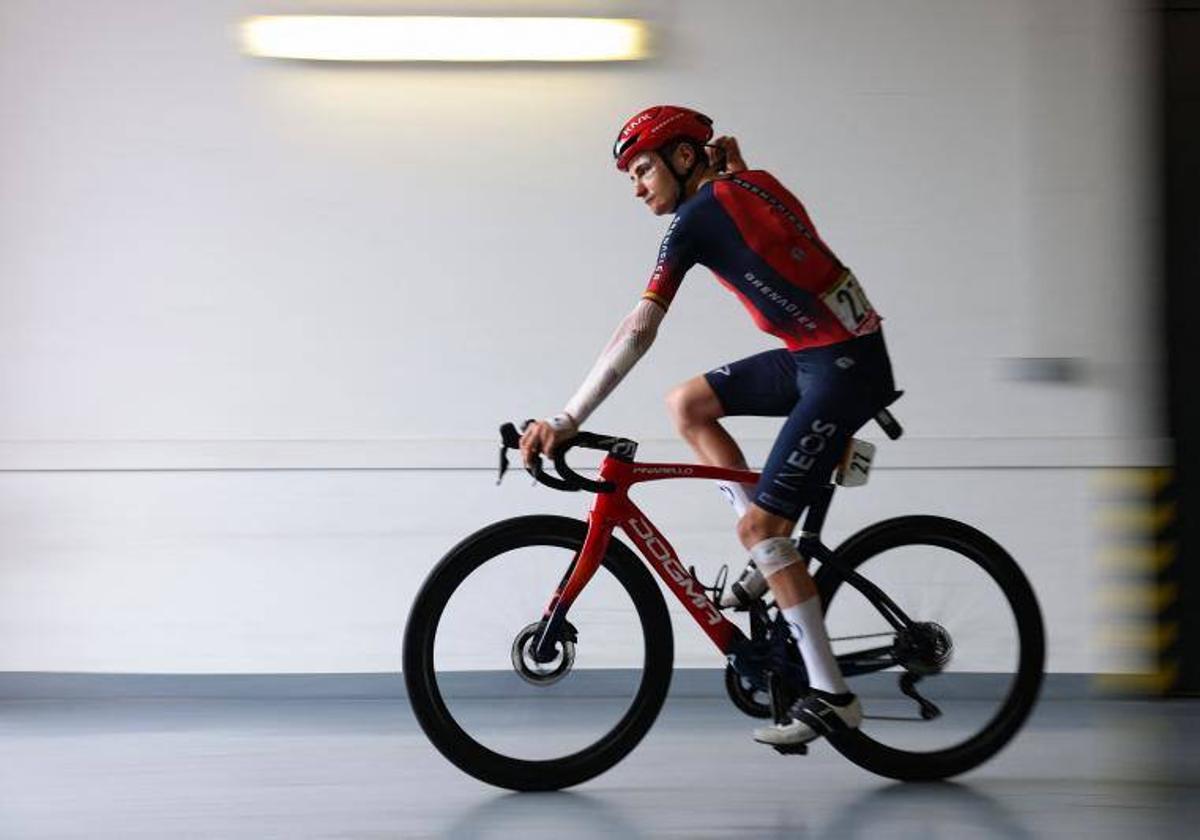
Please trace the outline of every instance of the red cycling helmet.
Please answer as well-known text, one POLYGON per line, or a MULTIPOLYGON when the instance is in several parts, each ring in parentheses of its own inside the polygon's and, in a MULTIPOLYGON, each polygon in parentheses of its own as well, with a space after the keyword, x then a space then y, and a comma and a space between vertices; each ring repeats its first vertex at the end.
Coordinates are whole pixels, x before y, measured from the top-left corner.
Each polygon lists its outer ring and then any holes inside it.
POLYGON ((614 144, 613 155, 619 170, 626 171, 631 160, 640 153, 656 150, 672 140, 689 139, 703 145, 713 137, 712 119, 692 109, 677 106, 661 105, 645 109, 627 121, 622 128, 614 144))

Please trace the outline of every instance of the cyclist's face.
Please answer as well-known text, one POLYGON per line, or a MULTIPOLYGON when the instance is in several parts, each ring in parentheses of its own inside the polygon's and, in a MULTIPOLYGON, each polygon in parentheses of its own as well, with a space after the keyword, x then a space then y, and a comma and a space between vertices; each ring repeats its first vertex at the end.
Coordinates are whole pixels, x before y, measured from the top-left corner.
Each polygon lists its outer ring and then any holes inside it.
POLYGON ((635 190, 635 196, 644 202, 655 215, 669 214, 675 206, 679 187, 677 181, 669 172, 664 161, 656 152, 644 152, 631 161, 628 171, 635 190))

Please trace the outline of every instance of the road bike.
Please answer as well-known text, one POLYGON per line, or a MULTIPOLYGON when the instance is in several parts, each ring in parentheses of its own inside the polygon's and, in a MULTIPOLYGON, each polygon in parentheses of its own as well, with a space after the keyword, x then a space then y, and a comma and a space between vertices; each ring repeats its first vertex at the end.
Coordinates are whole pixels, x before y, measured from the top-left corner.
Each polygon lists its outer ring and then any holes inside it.
MULTIPOLYGON (((649 567, 725 658, 724 689, 736 707, 752 717, 785 721, 789 705, 809 688, 804 665, 784 619, 768 595, 737 612, 718 608, 728 571, 724 566, 712 585, 704 585, 646 514, 629 497, 630 488, 648 482, 693 479, 756 483, 756 472, 691 464, 636 462, 636 441, 582 431, 554 453, 555 476, 537 464, 529 471, 539 483, 558 490, 596 494, 586 521, 551 515, 519 516, 483 528, 453 547, 431 571, 415 598, 403 636, 403 674, 415 718, 437 749, 463 771, 494 786, 523 791, 561 789, 586 781, 613 767, 645 737, 667 698, 675 658, 672 625, 664 597, 649 567), (565 457, 576 447, 604 453, 595 481, 571 469, 565 457), (641 555, 612 535, 618 527, 641 555)), ((1044 632, 1038 600, 1020 567, 996 541, 967 524, 934 515, 901 516, 870 525, 830 550, 819 537, 837 484, 833 475, 808 506, 796 544, 811 566, 839 667, 863 704, 865 719, 860 729, 827 737, 838 753, 871 772, 905 781, 944 779, 974 769, 994 755, 1014 738, 1036 702, 1043 676, 1044 632)), ((500 477, 507 467, 507 450, 519 448, 519 431, 510 423, 501 428, 500 477)), ((874 418, 891 438, 903 430, 886 407, 874 418)), ((840 467, 868 472, 870 461, 840 467)), ((804 753, 804 746, 778 751, 804 753)))

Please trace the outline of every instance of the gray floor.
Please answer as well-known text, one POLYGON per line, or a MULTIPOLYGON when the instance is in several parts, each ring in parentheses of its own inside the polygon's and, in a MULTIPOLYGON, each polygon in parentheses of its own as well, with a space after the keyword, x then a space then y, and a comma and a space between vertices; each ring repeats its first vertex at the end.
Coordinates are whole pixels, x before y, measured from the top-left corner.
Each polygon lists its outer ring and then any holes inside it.
POLYGON ((749 741, 750 722, 723 700, 673 697, 648 738, 616 769, 572 791, 552 794, 512 794, 480 784, 448 764, 427 743, 402 700, 84 700, 0 702, 0 838, 191 838, 578 837, 1023 838, 1046 837, 1132 838, 1191 837, 1200 818, 1199 702, 1044 701, 1020 738, 995 760, 952 784, 900 785, 869 775, 821 744, 807 757, 782 757, 749 741))

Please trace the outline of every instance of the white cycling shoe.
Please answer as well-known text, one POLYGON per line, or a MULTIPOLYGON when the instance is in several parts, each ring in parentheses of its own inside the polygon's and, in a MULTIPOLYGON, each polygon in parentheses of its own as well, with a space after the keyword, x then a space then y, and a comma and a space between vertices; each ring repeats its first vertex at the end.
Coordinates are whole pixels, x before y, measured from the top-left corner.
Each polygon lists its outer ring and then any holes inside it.
POLYGON ((848 692, 843 694, 832 694, 814 689, 810 693, 793 704, 789 711, 791 719, 788 723, 754 729, 754 741, 774 746, 796 746, 836 732, 842 732, 858 728, 863 718, 861 705, 856 695, 848 692))
POLYGON ((765 577, 751 559, 737 580, 723 593, 719 604, 720 608, 746 608, 754 601, 762 597, 769 588, 765 577))

